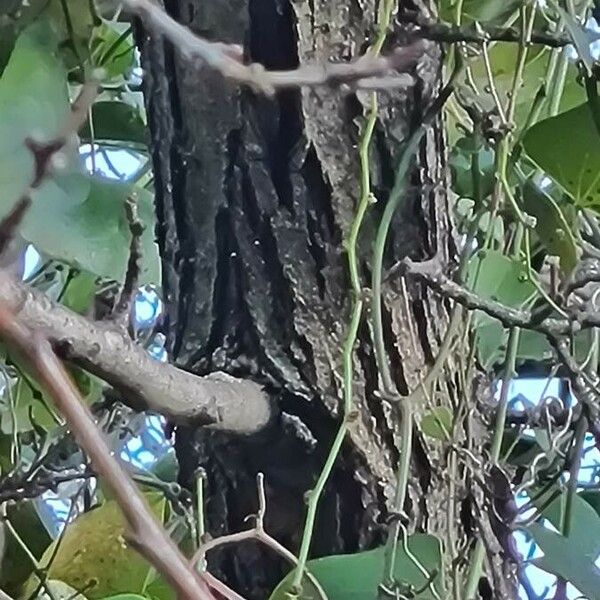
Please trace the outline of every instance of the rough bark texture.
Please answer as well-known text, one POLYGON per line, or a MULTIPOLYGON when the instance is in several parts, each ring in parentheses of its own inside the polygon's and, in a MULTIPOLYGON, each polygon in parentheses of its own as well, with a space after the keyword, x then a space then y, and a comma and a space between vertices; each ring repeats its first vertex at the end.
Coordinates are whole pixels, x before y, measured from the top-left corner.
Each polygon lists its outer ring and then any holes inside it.
MULTIPOLYGON (((283 92, 271 100, 227 84, 207 69, 192 68, 166 44, 146 31, 141 36, 154 161, 159 241, 163 264, 169 350, 176 364, 201 375, 218 370, 264 383, 280 411, 271 427, 250 439, 178 428, 177 443, 184 483, 189 484, 198 466, 208 473, 207 518, 212 535, 243 528, 243 518, 256 508, 255 473, 265 472, 268 502, 267 529, 291 549, 296 551, 304 513, 303 495, 317 477, 338 423, 341 394, 341 352, 350 306, 349 286, 343 245, 359 194, 358 141, 365 97, 325 89, 283 92)), ((206 38, 243 44, 249 57, 271 69, 293 68, 300 62, 349 59, 363 52, 375 32, 376 0, 217 0, 164 0, 167 12, 206 38)), ((313 551, 315 555, 355 551, 383 540, 385 509, 393 493, 399 426, 397 410, 379 397, 376 367, 367 324, 361 327, 355 362, 357 416, 321 506, 313 551)), ((411 188, 396 216, 386 256, 387 267, 407 255, 417 260, 453 252, 445 185, 444 150, 441 127, 433 127, 424 140, 411 177, 411 188)), ((440 51, 432 43, 420 64, 414 88, 383 95, 371 159, 374 190, 379 202, 370 212, 361 240, 361 270, 368 284, 371 241, 393 181, 402 143, 440 85, 440 51)), ((408 302, 403 302, 399 281, 391 281, 385 289, 385 320, 389 360, 400 393, 414 389, 426 365, 434 358, 448 318, 444 305, 423 288, 408 285, 408 302)), ((435 454, 417 436, 409 507, 415 526, 426 531, 445 531, 447 483, 430 458, 435 454)), ((218 555, 216 567, 245 597, 262 599, 278 578, 282 565, 267 561, 255 545, 218 555)), ((387 44, 402 44, 407 34, 396 24, 387 44)), ((428 12, 417 0, 400 2, 401 7, 428 12)))

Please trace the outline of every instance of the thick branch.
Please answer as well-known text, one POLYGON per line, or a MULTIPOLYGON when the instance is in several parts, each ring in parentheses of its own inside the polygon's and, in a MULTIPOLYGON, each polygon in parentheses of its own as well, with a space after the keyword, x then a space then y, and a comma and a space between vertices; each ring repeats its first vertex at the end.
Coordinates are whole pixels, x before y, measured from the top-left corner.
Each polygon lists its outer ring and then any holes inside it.
POLYGON ((193 34, 190 30, 173 19, 160 8, 149 0, 120 0, 123 7, 130 12, 140 17, 148 29, 152 30, 168 39, 178 51, 191 60, 196 59, 222 74, 226 78, 251 87, 256 90, 268 94, 273 94, 277 89, 307 86, 311 87, 348 84, 360 89, 376 89, 402 86, 407 84, 407 77, 398 76, 398 71, 406 71, 413 67, 423 52, 422 43, 417 42, 405 48, 400 48, 386 57, 377 57, 367 54, 350 63, 334 63, 306 65, 294 70, 268 71, 261 65, 256 63, 248 65, 242 63, 235 46, 206 40, 193 34))
POLYGON ((214 598, 207 586, 198 576, 154 517, 144 499, 131 479, 109 450, 88 408, 83 401, 77 389, 46 339, 37 330, 34 334, 18 320, 6 304, 0 301, 0 336, 25 356, 39 379, 52 396, 58 409, 67 422, 81 447, 88 455, 96 472, 111 489, 131 530, 131 543, 170 584, 180 600, 210 600, 214 598))
POLYGON ((66 358, 104 380, 124 395, 124 402, 138 410, 149 410, 162 414, 175 423, 197 424, 242 433, 252 433, 264 426, 270 418, 270 404, 267 396, 258 384, 221 373, 200 377, 152 359, 145 350, 134 343, 125 332, 110 322, 93 322, 53 302, 44 294, 3 274, 0 277, 0 299, 30 328, 41 333, 66 358))

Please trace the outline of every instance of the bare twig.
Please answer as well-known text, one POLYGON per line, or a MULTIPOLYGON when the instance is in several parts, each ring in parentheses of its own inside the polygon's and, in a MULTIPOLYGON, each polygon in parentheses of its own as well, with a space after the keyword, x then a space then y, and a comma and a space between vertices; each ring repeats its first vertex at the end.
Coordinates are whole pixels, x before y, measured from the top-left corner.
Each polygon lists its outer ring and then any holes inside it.
POLYGON ((123 286, 120 294, 113 311, 113 320, 126 327, 130 315, 133 298, 136 291, 140 270, 142 256, 141 239, 144 230, 144 226, 138 216, 136 198, 130 194, 125 201, 125 210, 131 236, 128 262, 123 286))
MULTIPOLYGON (((255 525, 252 529, 222 536, 208 541, 202 544, 195 553, 191 560, 191 564, 203 567, 206 555, 209 551, 221 546, 237 543, 249 540, 255 540, 260 542, 270 548, 289 562, 294 565, 298 565, 298 558, 291 552, 266 532, 264 528, 264 518, 266 511, 266 498, 264 488, 264 475, 258 472, 257 477, 258 499, 258 512, 253 516, 255 520, 255 525)), ((309 572, 305 570, 305 575, 309 580, 319 595, 326 600, 326 595, 322 588, 314 576, 309 572)))
POLYGON ((56 492, 59 484, 79 480, 89 479, 95 475, 90 471, 85 471, 65 474, 57 473, 47 473, 42 476, 31 479, 24 477, 18 477, 12 476, 4 478, 0 481, 0 504, 9 501, 22 501, 28 499, 35 498, 50 490, 56 492))
POLYGON ((162 35, 171 42, 176 49, 191 60, 198 59, 228 79, 247 85, 256 90, 270 95, 279 89, 297 87, 338 86, 342 84, 349 84, 356 88, 367 89, 377 89, 406 85, 408 79, 398 77, 397 71, 407 71, 413 67, 423 53, 423 46, 421 42, 416 42, 405 48, 400 48, 386 57, 377 57, 367 54, 350 63, 329 63, 321 65, 305 65, 294 70, 268 71, 261 65, 256 63, 248 65, 242 63, 236 47, 221 43, 209 41, 195 35, 186 27, 178 23, 150 0, 120 0, 126 10, 140 17, 147 27, 162 35))
POLYGON ((163 575, 177 593, 179 598, 193 600, 214 599, 206 584, 199 578, 162 527, 155 519, 134 483, 110 452, 87 407, 75 386, 47 340, 38 333, 34 333, 22 324, 4 302, 0 302, 0 336, 25 356, 39 379, 51 394, 60 412, 68 423, 80 445, 90 458, 94 469, 111 489, 131 529, 130 543, 163 575))
POLYGON ((481 297, 476 293, 455 282, 446 275, 442 266, 438 259, 434 258, 423 262, 414 262, 409 259, 405 259, 392 267, 387 276, 396 273, 418 279, 445 297, 452 299, 468 309, 479 310, 498 320, 507 327, 517 327, 538 332, 545 335, 551 342, 558 337, 567 335, 582 330, 600 326, 600 312, 593 310, 581 310, 577 309, 568 313, 569 318, 556 318, 550 317, 539 319, 535 312, 514 308, 493 300, 481 297))
MULTIPOLYGON (((405 11, 399 15, 399 20, 404 23, 414 25, 418 27, 416 34, 425 39, 438 42, 449 43, 463 42, 480 44, 490 42, 503 42, 522 43, 522 33, 514 27, 502 27, 477 23, 477 26, 460 26, 433 21, 417 13, 405 11)), ((534 44, 538 44, 553 48, 558 48, 566 46, 572 43, 571 37, 562 33, 554 33, 539 31, 532 31, 530 42, 534 44)), ((590 32, 591 37, 598 36, 594 32, 590 32)))
POLYGON ((133 408, 153 411, 162 414, 174 423, 208 425, 214 428, 246 433, 251 433, 263 427, 271 417, 271 407, 268 398, 261 386, 249 380, 242 380, 223 373, 216 373, 200 377, 155 360, 141 347, 135 344, 127 334, 110 322, 92 322, 54 302, 46 295, 0 272, 0 300, 24 322, 49 340, 62 356, 101 378, 124 395, 123 401, 133 408))

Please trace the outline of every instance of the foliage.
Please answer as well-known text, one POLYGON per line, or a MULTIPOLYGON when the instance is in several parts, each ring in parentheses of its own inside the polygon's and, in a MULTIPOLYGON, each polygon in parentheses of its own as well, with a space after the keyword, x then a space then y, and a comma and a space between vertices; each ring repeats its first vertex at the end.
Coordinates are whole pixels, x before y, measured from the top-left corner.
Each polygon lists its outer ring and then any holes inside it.
MULTIPOLYGON (((378 549, 351 555, 333 556, 312 560, 307 563, 308 570, 316 579, 330 600, 357 600, 374 597, 383 572, 385 548, 378 549)), ((415 598, 428 599, 436 598, 431 593, 428 582, 441 594, 444 592, 441 574, 441 550, 439 540, 433 536, 415 534, 409 538, 407 546, 408 552, 401 546, 398 550, 395 566, 395 576, 400 585, 418 592, 415 598), (424 575, 422 569, 429 573, 438 573, 436 577, 430 579, 424 575)), ((289 576, 280 583, 271 596, 269 600, 286 600, 292 578, 289 576)), ((308 578, 304 578, 302 600, 320 600, 319 592, 308 578)))

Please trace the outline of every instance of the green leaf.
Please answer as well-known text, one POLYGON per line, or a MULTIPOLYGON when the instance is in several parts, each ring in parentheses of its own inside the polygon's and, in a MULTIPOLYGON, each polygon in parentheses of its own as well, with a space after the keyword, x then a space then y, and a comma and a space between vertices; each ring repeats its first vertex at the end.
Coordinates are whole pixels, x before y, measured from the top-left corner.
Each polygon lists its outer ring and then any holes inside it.
MULTIPOLYGON (((573 498, 572 513, 572 529, 568 538, 552 531, 535 522, 526 528, 544 553, 543 557, 533 560, 534 564, 546 571, 565 578, 590 598, 594 597, 600 583, 600 571, 594 564, 600 552, 600 518, 592 506, 578 494, 573 498)), ((557 529, 561 529, 566 496, 563 494, 554 500, 543 510, 542 515, 557 529)))
POLYGON ((536 218, 535 230, 540 240, 547 250, 549 254, 559 256, 561 268, 567 274, 571 272, 577 263, 578 257, 574 237, 568 222, 558 205, 552 198, 537 187, 532 181, 528 180, 523 186, 523 206, 526 212, 536 218))
MULTIPOLYGON (((66 72, 57 56, 57 40, 48 24, 40 21, 31 26, 19 37, 0 81, 0 210, 3 216, 30 185, 34 171, 34 160, 32 152, 25 145, 26 138, 33 137, 39 141, 49 140, 56 135, 70 110, 67 91, 66 72)), ((50 176, 33 195, 33 205, 43 203, 51 206, 58 203, 83 201, 89 191, 89 184, 80 167, 80 161, 75 151, 64 151, 65 168, 61 170, 61 174, 50 176)))
MULTIPOLYGON (((573 497, 571 534, 568 540, 577 540, 577 544, 579 553, 593 561, 597 558, 600 551, 600 518, 592 506, 578 494, 573 497)), ((543 516, 549 520, 555 528, 560 530, 562 526, 562 517, 567 495, 563 494, 551 502, 542 512, 543 516)))
POLYGON ((97 281, 98 278, 93 274, 87 271, 79 271, 66 282, 66 289, 63 289, 62 297, 60 299, 61 304, 80 314, 84 314, 91 308, 95 294, 98 288, 97 281))
MULTIPOLYGON (((462 15, 463 21, 476 21, 486 23, 492 23, 503 24, 508 17, 522 4, 522 0, 464 0, 462 8, 462 15)), ((442 19, 451 21, 455 21, 455 15, 457 0, 441 0, 440 5, 440 11, 442 19)))
POLYGON ((22 235, 47 254, 100 276, 123 282, 129 254, 130 234, 124 208, 127 195, 134 194, 137 198, 139 217, 146 227, 142 236, 142 261, 139 284, 160 282, 158 252, 154 239, 154 214, 151 194, 142 188, 125 183, 93 177, 89 194, 83 202, 76 202, 66 199, 61 202, 54 202, 51 206, 40 198, 34 203, 24 219, 22 235))
POLYGON ((447 440, 452 430, 453 418, 452 412, 446 407, 438 407, 424 414, 420 423, 420 429, 424 434, 437 439, 443 440, 447 440))
MULTIPOLYGON (((14 415, 16 419, 16 431, 21 432, 30 431, 36 425, 47 431, 54 428, 57 424, 58 416, 54 413, 51 402, 39 389, 34 389, 20 376, 12 387, 12 394, 15 405, 14 415)), ((0 414, 0 430, 5 434, 11 434, 15 427, 13 420, 13 412, 9 409, 8 399, 0 414)))
POLYGON ((480 141, 471 136, 458 139, 451 149, 449 159, 452 175, 452 189, 460 198, 469 198, 477 200, 478 193, 481 200, 491 193, 494 183, 494 153, 480 141), (479 190, 474 189, 473 171, 479 174, 479 190), (473 169, 474 164, 478 167, 473 169))
POLYGON ((590 505, 595 510, 596 514, 600 516, 600 490, 585 490, 577 494, 590 505))
POLYGON ((571 583, 588 598, 595 598, 600 585, 600 571, 594 564, 596 557, 591 558, 582 554, 577 538, 573 536, 566 538, 559 534, 549 530, 537 523, 533 523, 527 529, 543 552, 545 556, 532 560, 533 564, 550 573, 562 577, 571 583))
MULTIPOLYGON (((526 270, 523 264, 504 255, 497 251, 479 252, 472 260, 468 269, 467 281, 477 295, 486 299, 493 299, 509 307, 518 308, 536 292, 532 283, 528 280, 526 270)), ((474 325, 477 330, 477 346, 479 358, 484 366, 488 368, 497 361, 503 361, 507 334, 501 323, 487 315, 477 312, 474 321, 474 325)))
MULTIPOLYGON (((72 523, 68 525, 48 572, 48 577, 63 581, 74 588, 84 590, 88 598, 95 599, 127 593, 143 593, 144 587, 150 568, 149 564, 134 550, 126 544, 127 526, 116 501, 107 501, 105 504, 80 516, 72 523)), ((162 495, 154 494, 146 496, 153 513, 162 522, 166 503, 162 495)), ((32 576, 28 582, 25 592, 30 594, 37 584, 37 577, 32 576)), ((41 562, 45 564, 54 551, 54 543, 45 552, 41 562)))
MULTIPOLYGON (((7 515, 9 520, 22 539, 26 541, 28 548, 36 558, 40 558, 51 542, 51 538, 43 524, 36 509, 35 504, 31 502, 21 502, 16 505, 7 505, 7 515)), ((4 529, 4 536, 6 543, 5 550, 0 562, 0 587, 15 598, 20 587, 31 574, 33 567, 30 560, 20 544, 9 531, 5 528, 4 524, 0 524, 0 534, 4 529)))
POLYGON ((134 44, 130 26, 126 23, 114 22, 104 22, 94 30, 94 36, 91 43, 93 66, 104 69, 107 80, 125 76, 134 65, 134 44))
MULTIPOLYGON (((533 101, 541 86, 549 84, 546 80, 548 66, 552 54, 548 49, 538 45, 533 45, 528 53, 524 70, 523 82, 516 99, 515 122, 517 131, 522 130, 531 111, 533 101)), ((519 44, 511 43, 496 43, 489 49, 489 55, 495 86, 501 101, 506 104, 509 93, 512 89, 515 67, 518 60, 519 44)), ((577 83, 577 68, 572 64, 568 64, 564 91, 561 97, 559 111, 567 110, 585 101, 586 97, 583 87, 577 83)), ((474 79, 479 90, 487 90, 489 83, 483 58, 482 56, 470 64, 474 79)), ((495 102, 490 94, 484 93, 478 96, 473 95, 472 101, 486 110, 496 111, 495 102)), ((488 2, 477 1, 481 6, 488 5, 488 2)))
POLYGON ((579 206, 600 208, 600 140, 587 102, 568 111, 535 124, 525 134, 523 142, 524 148, 531 159, 569 194, 579 206))
MULTIPOLYGON (((138 196, 138 212, 146 228, 142 239, 143 259, 140 284, 159 282, 158 253, 153 239, 154 217, 151 194, 130 184, 92 178, 83 173, 78 155, 72 152, 64 157, 67 165, 61 174, 49 177, 33 196, 32 206, 25 216, 20 234, 47 255, 81 267, 93 273, 119 281, 123 280, 129 253, 130 235, 125 217, 124 204, 126 196, 133 193, 138 196)), ((7 214, 32 180, 34 165, 33 155, 25 145, 25 140, 32 135, 39 140, 51 139, 58 131, 70 110, 67 93, 66 73, 56 56, 56 40, 47 24, 41 23, 28 28, 20 37, 0 81, 0 218, 7 214)))
MULTIPOLYGON (((148 140, 146 130, 146 126, 137 107, 120 101, 99 101, 92 106, 92 121, 94 129, 94 140, 125 142, 143 145, 145 149, 148 140)), ((92 138, 89 123, 81 129, 81 137, 83 141, 91 142, 92 138)))
MULTIPOLYGON (((356 554, 331 556, 308 561, 307 569, 318 581, 330 600, 362 600, 376 597, 378 586, 382 579, 384 568, 384 547, 356 554)), ((439 596, 444 597, 441 573, 441 544, 436 537, 424 534, 415 534, 408 537, 408 548, 430 574, 438 573, 433 581, 439 596)), ((418 590, 427 583, 427 580, 399 543, 394 573, 398 582, 415 586, 418 590)), ((286 600, 292 580, 293 573, 289 573, 279 584, 270 597, 270 600, 286 600)), ((302 600, 316 600, 320 597, 312 584, 304 578, 302 600)), ((413 597, 423 600, 436 598, 427 587, 423 592, 413 597)))

